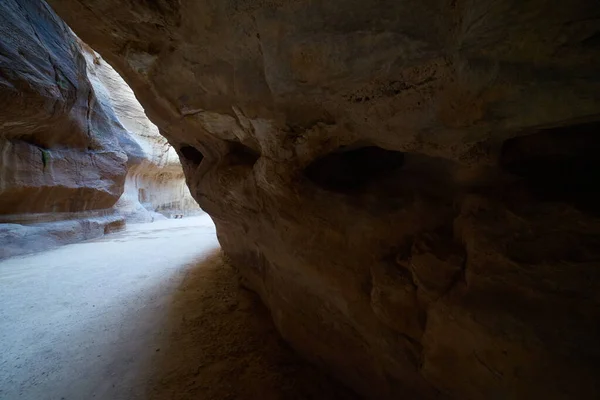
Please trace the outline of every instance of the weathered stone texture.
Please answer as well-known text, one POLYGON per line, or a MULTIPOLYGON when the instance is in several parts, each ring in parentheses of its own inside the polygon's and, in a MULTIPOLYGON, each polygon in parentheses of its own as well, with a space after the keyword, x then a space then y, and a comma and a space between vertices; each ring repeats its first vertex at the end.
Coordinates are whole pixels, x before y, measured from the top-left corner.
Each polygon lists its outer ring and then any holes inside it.
POLYGON ((197 204, 190 195, 177 154, 148 119, 131 91, 117 73, 82 43, 44 1, 8 0, 0 3, 0 247, 0 258, 40 250, 57 245, 91 238, 125 225, 124 218, 136 222, 165 218, 154 211, 184 213, 199 212, 197 204))
POLYGON ((598 341, 600 314, 600 222, 598 218, 600 95, 600 4, 595 0, 354 1, 50 0, 56 11, 128 81, 151 119, 179 152, 192 194, 215 221, 222 247, 243 275, 247 285, 260 294, 284 338, 300 352, 371 398, 597 398, 600 354, 598 341))
POLYGON ((9 0, 2 3, 0 17, 0 143, 1 150, 0 169, 0 214, 59 212, 72 212, 110 208, 120 197, 126 172, 127 155, 119 143, 120 138, 128 136, 112 111, 99 103, 86 74, 85 61, 74 37, 67 26, 42 2, 9 0))
POLYGON ((132 142, 141 149, 134 157, 130 155, 123 193, 116 205, 120 213, 125 215, 129 221, 151 221, 157 218, 165 218, 160 214, 184 214, 188 215, 201 212, 198 205, 189 192, 179 158, 175 150, 160 133, 158 129, 146 116, 144 110, 129 87, 115 70, 103 60, 101 56, 83 42, 80 42, 87 64, 87 72, 96 92, 109 108, 113 109, 119 120, 132 137, 132 142))

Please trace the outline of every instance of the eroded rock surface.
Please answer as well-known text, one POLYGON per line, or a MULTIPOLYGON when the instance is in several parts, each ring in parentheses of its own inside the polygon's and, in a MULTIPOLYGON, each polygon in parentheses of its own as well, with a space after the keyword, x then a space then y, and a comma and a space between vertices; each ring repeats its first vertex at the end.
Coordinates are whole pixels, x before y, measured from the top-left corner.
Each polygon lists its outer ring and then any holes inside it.
POLYGON ((101 56, 84 43, 80 43, 87 62, 87 72, 96 92, 107 102, 106 106, 114 110, 119 120, 132 136, 135 143, 141 147, 142 155, 130 160, 123 193, 116 205, 120 213, 125 215, 128 221, 151 221, 157 218, 165 218, 161 215, 183 214, 188 215, 200 212, 197 202, 193 199, 185 182, 185 177, 176 151, 159 132, 157 127, 147 118, 142 107, 129 87, 112 67, 103 60, 101 56))
POLYGON ((598 341, 600 314, 600 227, 597 189, 600 115, 600 3, 594 0, 556 1, 441 1, 183 1, 50 0, 56 11, 128 81, 151 119, 179 152, 192 194, 215 221, 221 245, 245 278, 246 285, 262 295, 282 336, 300 352, 370 398, 597 398, 600 354, 598 341))
POLYGON ((10 0, 2 3, 1 23, 0 96, 2 153, 1 164, 0 214, 10 214, 40 212, 71 212, 110 208, 121 195, 126 168, 127 156, 119 143, 119 138, 127 135, 110 109, 104 108, 97 100, 86 74, 85 62, 69 29, 43 2, 27 2, 10 0))
POLYGON ((123 226, 124 221, 111 209, 123 192, 128 159, 141 150, 131 139, 112 110, 100 102, 86 74, 85 61, 73 34, 64 22, 43 2, 7 0, 0 4, 0 220, 0 258, 94 237, 123 226))
POLYGON ((80 41, 45 2, 10 0, 0 4, 0 246, 0 258, 26 253, 91 238, 124 227, 124 218, 133 222, 151 221, 165 216, 156 212, 186 214, 200 211, 190 194, 176 153, 147 118, 133 94, 117 73, 86 45, 80 41))

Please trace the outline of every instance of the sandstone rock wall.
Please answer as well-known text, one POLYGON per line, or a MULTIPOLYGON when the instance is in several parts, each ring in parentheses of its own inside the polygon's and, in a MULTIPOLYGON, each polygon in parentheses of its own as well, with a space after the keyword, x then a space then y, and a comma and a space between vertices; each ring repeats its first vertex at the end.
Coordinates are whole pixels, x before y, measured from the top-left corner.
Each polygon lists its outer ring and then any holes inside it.
POLYGON ((284 338, 300 352, 370 398, 545 398, 549 399, 598 398, 600 310, 600 224, 598 208, 600 97, 600 3, 594 0, 559 1, 555 0, 247 1, 184 0, 180 1, 50 0, 56 11, 128 81, 151 119, 179 152, 192 194, 216 222, 220 244, 245 279, 246 285, 260 294, 284 338))
POLYGON ((101 103, 87 77, 85 61, 73 34, 63 21, 55 15, 45 2, 6 0, 0 6, 0 258, 90 238, 124 226, 124 220, 111 209, 122 194, 129 158, 142 150, 129 137, 112 110, 101 103))
POLYGON ((134 221, 149 221, 162 216, 153 211, 186 213, 197 212, 198 206, 189 194, 177 155, 146 116, 132 93, 116 72, 98 58, 94 59, 93 51, 79 41, 63 21, 42 1, 6 0, 0 7, 0 258, 43 249, 90 238, 122 228, 125 224, 124 217, 134 221), (139 201, 140 193, 145 204, 145 208, 139 201))
POLYGON ((47 10, 44 2, 26 2, 9 0, 1 4, 0 25, 0 78, 0 135, 2 155, 0 162, 0 214, 10 214, 40 212, 72 212, 110 208, 120 196, 126 171, 127 156, 119 142, 119 138, 127 135, 112 112, 99 104, 85 73, 85 62, 69 29, 57 16, 47 10))
POLYGON ((135 97, 134 93, 114 69, 103 60, 101 56, 84 43, 80 43, 86 57, 88 75, 97 92, 115 112, 119 120, 133 137, 135 142, 141 147, 143 155, 130 164, 125 181, 124 192, 116 205, 120 213, 125 214, 130 222, 151 221, 162 216, 158 212, 166 215, 177 214, 190 215, 201 211, 197 203, 192 197, 186 184, 184 174, 176 151, 159 132, 157 127, 146 117, 144 110, 135 97))

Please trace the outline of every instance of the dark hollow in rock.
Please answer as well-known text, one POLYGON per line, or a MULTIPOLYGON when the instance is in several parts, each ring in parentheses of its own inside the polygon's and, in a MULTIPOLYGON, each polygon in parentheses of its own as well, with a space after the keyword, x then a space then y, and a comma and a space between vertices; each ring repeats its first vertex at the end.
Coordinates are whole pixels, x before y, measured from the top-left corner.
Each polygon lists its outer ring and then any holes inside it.
POLYGON ((569 203, 588 212, 599 212, 600 188, 598 184, 600 177, 600 122, 594 122, 541 130, 536 133, 507 140, 503 144, 500 160, 500 165, 505 171, 522 178, 529 191, 540 201, 553 201, 569 203))
POLYGON ((195 148, 187 145, 180 148, 180 152, 184 159, 185 160, 181 160, 186 162, 195 166, 199 166, 204 157, 202 153, 195 148))
POLYGON ((227 141, 229 148, 229 152, 226 157, 227 160, 230 165, 252 165, 260 158, 260 154, 251 148, 239 142, 233 141, 227 141))
POLYGON ((338 192, 350 192, 357 191, 372 183, 388 176, 399 169, 404 165, 404 153, 384 149, 374 146, 355 148, 342 147, 335 151, 313 161, 305 170, 305 176, 311 181, 323 189, 338 192))

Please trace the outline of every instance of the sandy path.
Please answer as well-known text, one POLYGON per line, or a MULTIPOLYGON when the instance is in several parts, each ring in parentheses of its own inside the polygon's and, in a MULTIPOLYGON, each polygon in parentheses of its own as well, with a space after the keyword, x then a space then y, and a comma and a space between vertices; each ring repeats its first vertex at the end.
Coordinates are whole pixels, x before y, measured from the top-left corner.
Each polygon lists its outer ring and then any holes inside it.
POLYGON ((62 400, 119 399, 177 400, 192 399, 313 399, 352 398, 346 391, 298 359, 278 338, 266 312, 254 295, 240 288, 233 270, 222 262, 212 223, 207 216, 130 226, 127 231, 96 240, 62 247, 56 250, 0 261, 0 399, 62 400))

